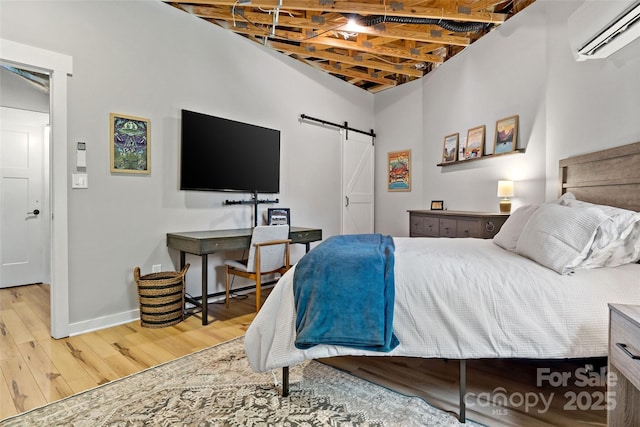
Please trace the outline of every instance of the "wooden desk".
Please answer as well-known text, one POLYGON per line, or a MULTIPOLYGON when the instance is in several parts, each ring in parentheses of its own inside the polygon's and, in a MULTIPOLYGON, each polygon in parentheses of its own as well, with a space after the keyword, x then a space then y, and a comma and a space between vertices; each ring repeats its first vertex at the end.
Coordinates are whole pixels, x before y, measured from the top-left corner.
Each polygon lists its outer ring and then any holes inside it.
MULTIPOLYGON (((208 325, 208 310, 206 302, 208 298, 208 255, 222 251, 243 250, 249 248, 253 228, 218 230, 167 233, 167 247, 180 250, 180 270, 184 267, 187 253, 201 256, 202 262, 202 302, 189 298, 190 302, 202 308, 202 325, 208 325)), ((307 253, 309 251, 311 242, 322 240, 322 229, 295 227, 291 226, 289 237, 292 243, 305 244, 307 253)))

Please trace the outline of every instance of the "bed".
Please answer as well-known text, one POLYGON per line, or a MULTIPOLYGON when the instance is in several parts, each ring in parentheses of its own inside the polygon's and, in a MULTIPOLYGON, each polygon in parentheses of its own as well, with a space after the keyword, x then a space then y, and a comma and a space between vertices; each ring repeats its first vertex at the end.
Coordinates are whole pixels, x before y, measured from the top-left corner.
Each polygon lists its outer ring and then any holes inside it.
POLYGON ((301 348, 296 347, 296 314, 294 288, 295 266, 280 279, 246 333, 245 347, 252 369, 262 372, 283 367, 283 394, 288 390, 288 368, 306 360, 344 355, 395 356, 456 359, 460 361, 460 421, 465 419, 464 394, 465 360, 481 358, 523 358, 546 359, 599 357, 608 355, 608 303, 640 304, 640 213, 640 142, 567 159, 560 161, 561 190, 558 199, 552 202, 522 207, 513 213, 495 240, 472 239, 394 238, 395 305, 393 311, 393 332, 400 343, 390 351, 380 352, 340 345, 322 344, 301 348))

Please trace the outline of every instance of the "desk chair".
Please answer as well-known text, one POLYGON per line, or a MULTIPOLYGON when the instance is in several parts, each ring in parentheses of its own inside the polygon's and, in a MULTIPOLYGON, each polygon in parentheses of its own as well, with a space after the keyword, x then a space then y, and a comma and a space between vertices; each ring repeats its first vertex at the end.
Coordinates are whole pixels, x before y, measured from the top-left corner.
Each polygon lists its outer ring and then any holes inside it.
POLYGON ((261 308, 261 275, 278 273, 282 275, 290 268, 289 231, 289 225, 274 225, 272 226, 256 226, 253 231, 249 251, 248 259, 239 261, 229 260, 225 261, 226 269, 226 307, 229 308, 230 294, 230 274, 256 281, 256 313, 261 308))

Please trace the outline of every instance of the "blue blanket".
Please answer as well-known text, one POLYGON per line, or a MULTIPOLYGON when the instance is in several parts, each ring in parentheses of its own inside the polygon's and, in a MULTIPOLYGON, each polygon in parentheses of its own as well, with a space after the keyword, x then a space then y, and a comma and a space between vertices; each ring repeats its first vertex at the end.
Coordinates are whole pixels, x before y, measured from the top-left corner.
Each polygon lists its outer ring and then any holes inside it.
POLYGON ((296 310, 296 334, 295 346, 301 350, 320 344, 338 345, 374 351, 389 352, 400 343, 393 333, 394 289, 394 243, 391 237, 378 234, 334 236, 321 243, 302 258, 295 267, 293 285, 296 310))

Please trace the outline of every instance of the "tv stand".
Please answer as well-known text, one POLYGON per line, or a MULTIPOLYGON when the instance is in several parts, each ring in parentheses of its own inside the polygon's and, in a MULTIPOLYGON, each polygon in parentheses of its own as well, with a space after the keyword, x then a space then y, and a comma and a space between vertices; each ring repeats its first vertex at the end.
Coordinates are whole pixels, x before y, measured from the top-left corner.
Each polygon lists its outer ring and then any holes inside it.
POLYGON ((247 205, 254 205, 254 226, 258 226, 258 204, 272 204, 279 203, 279 199, 270 200, 266 199, 261 199, 263 200, 258 199, 258 191, 253 191, 251 200, 226 200, 223 205, 234 205, 238 204, 247 205))

